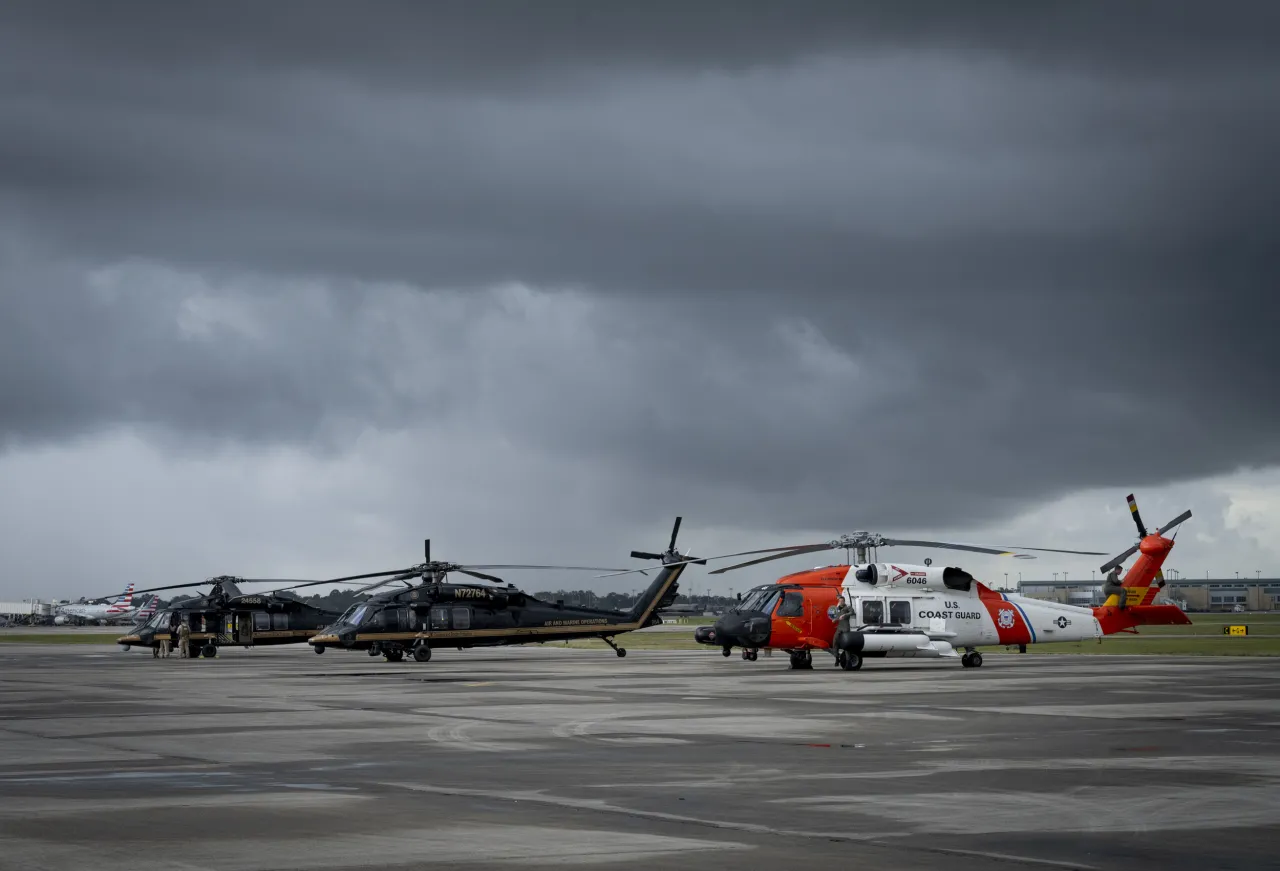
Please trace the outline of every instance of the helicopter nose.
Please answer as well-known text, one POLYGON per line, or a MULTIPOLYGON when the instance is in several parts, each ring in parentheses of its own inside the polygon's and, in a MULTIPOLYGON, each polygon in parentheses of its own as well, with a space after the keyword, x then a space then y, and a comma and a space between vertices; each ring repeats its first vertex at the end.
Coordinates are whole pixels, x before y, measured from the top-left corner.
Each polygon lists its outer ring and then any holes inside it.
POLYGON ((771 633, 771 622, 769 616, 761 612, 746 612, 723 614, 713 627, 716 644, 727 647, 735 646, 751 648, 756 648, 767 644, 771 633))

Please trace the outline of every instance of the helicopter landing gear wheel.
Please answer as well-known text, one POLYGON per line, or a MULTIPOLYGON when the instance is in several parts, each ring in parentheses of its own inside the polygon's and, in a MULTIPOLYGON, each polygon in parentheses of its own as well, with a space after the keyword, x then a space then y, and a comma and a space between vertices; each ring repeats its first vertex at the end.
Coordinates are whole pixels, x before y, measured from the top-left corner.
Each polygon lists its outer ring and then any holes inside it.
POLYGON ((385 657, 388 662, 401 662, 403 659, 403 651, 399 649, 387 649, 384 654, 385 657))
POLYGON ((722 650, 722 655, 727 658, 731 656, 732 652, 732 648, 728 647, 724 647, 722 650))
POLYGON ((974 650, 965 653, 962 657, 962 666, 969 668, 976 668, 982 666, 982 654, 974 650))
POLYGON ((836 661, 838 666, 846 671, 859 670, 862 666, 862 657, 858 654, 845 651, 840 651, 837 655, 836 661))
POLYGON ((325 646, 317 643, 314 647, 314 652, 318 655, 325 653, 325 646))
POLYGON ((205 644, 202 649, 201 652, 205 658, 209 659, 216 658, 217 652, 216 646, 212 644, 205 644))
POLYGON ((626 656, 626 650, 619 647, 611 637, 602 637, 602 640, 615 651, 617 656, 621 658, 626 656))
POLYGON ((799 651, 790 651, 790 668, 793 670, 812 670, 812 656, 810 651, 805 650, 799 651))
POLYGON ((371 657, 375 657, 381 654, 381 645, 375 642, 370 647, 368 650, 368 655, 371 657))
POLYGON ((755 650, 750 650, 744 649, 741 654, 744 661, 756 661, 758 657, 758 652, 755 650))
POLYGON ((413 657, 416 662, 423 663, 427 662, 431 659, 432 653, 431 648, 424 643, 416 646, 413 650, 413 657))

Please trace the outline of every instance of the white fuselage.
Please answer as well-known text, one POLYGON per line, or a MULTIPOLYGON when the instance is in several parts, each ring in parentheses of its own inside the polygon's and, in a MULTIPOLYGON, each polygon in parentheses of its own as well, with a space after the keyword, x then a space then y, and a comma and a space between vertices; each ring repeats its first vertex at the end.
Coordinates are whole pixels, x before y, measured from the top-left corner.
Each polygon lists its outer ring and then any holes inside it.
POLYGON ((103 604, 71 604, 60 606, 54 622, 60 625, 66 623, 68 618, 77 618, 89 621, 113 622, 131 618, 136 615, 138 609, 120 602, 103 604))
POLYGON ((1031 599, 986 588, 961 569, 881 563, 851 566, 841 588, 841 603, 851 610, 848 627, 868 630, 895 625, 903 637, 896 639, 867 634, 867 644, 883 646, 886 656, 957 656, 953 648, 1076 641, 1101 637, 1102 628, 1091 609, 1031 599))

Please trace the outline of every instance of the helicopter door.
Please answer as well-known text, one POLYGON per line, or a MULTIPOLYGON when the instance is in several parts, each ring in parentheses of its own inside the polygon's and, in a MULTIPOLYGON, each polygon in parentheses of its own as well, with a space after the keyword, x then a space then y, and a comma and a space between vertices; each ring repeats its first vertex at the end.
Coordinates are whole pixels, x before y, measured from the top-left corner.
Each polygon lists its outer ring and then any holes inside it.
POLYGON ((230 644, 234 642, 237 622, 237 616, 233 611, 222 615, 221 624, 221 629, 218 633, 218 642, 221 644, 230 644))

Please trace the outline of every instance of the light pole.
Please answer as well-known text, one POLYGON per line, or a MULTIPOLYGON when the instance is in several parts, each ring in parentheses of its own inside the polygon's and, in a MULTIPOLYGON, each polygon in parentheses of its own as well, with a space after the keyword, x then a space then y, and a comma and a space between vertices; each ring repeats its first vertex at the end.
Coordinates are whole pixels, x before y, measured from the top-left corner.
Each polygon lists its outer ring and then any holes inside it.
POLYGON ((1055 583, 1056 583, 1058 576, 1059 572, 1055 572, 1054 571, 1053 576, 1055 583))
POLYGON ((1008 589, 1008 573, 1006 572, 1004 573, 1005 583, 1005 588, 1008 589))
POLYGON ((1096 570, 1091 570, 1091 582, 1096 580, 1096 570))
POLYGON ((1235 574, 1237 579, 1239 579, 1239 571, 1236 571, 1235 574))
POLYGON ((1256 570, 1256 574, 1259 581, 1260 579, 1260 570, 1256 570))
POLYGON ((1067 575, 1068 573, 1064 571, 1062 574, 1063 574, 1063 578, 1064 584, 1067 580, 1067 575))

